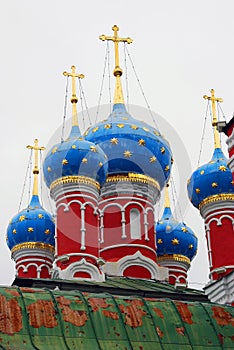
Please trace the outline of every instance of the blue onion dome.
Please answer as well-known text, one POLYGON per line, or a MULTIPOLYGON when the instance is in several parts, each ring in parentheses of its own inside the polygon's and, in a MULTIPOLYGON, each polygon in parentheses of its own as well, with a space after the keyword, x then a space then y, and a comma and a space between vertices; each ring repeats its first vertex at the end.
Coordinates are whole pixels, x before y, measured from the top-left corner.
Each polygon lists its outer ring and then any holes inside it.
POLYGON ((112 112, 107 119, 98 123, 87 130, 84 135, 86 140, 92 142, 101 147, 107 156, 108 160, 108 175, 132 173, 142 174, 152 178, 158 182, 162 190, 170 175, 172 160, 172 153, 168 142, 162 136, 159 131, 144 122, 134 119, 126 110, 124 103, 114 103, 112 112))
POLYGON ((93 143, 83 139, 78 126, 73 126, 69 138, 66 140, 53 146, 47 154, 45 158, 43 166, 44 178, 47 186, 50 187, 55 181, 65 177, 72 177, 77 176, 90 178, 95 181, 101 186, 105 181, 107 172, 107 162, 105 154, 101 148, 93 143))
POLYGON ((10 222, 7 229, 7 244, 9 248, 12 252, 21 248, 46 248, 52 250, 54 249, 55 243, 54 237, 55 233, 55 226, 53 218, 51 214, 49 213, 41 206, 38 195, 33 195, 30 202, 28 206, 13 217, 10 222))
POLYGON ((219 147, 214 150, 213 156, 210 162, 201 166, 196 170, 193 173, 191 177, 188 181, 188 194, 189 198, 192 203, 196 208, 200 208, 204 204, 211 199, 218 195, 220 198, 224 195, 229 195, 234 193, 233 179, 231 171, 227 165, 227 160, 222 151, 219 147))
POLYGON ((168 190, 166 187, 165 206, 164 211, 161 219, 157 222, 155 227, 156 231, 157 247, 157 256, 160 258, 171 256, 173 256, 190 263, 195 256, 197 251, 197 238, 193 231, 183 222, 179 222, 175 220, 172 214, 169 202, 169 197, 168 190))

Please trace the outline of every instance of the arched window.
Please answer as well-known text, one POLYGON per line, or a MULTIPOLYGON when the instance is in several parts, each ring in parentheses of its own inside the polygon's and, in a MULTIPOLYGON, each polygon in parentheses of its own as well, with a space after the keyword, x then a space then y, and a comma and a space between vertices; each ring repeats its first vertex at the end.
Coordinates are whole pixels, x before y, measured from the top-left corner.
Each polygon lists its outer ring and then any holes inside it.
POLYGON ((135 208, 130 210, 130 235, 132 239, 141 239, 141 235, 140 218, 140 211, 135 208))

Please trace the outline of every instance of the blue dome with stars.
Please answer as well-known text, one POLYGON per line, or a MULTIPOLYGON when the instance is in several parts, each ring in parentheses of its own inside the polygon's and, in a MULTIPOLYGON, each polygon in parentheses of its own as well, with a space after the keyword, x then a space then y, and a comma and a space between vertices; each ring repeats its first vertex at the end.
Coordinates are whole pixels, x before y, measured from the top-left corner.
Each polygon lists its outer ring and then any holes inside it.
POLYGON ((84 135, 86 140, 93 142, 101 147, 107 156, 108 160, 108 175, 122 174, 127 173, 134 173, 146 175, 156 180, 162 189, 170 175, 172 160, 172 155, 170 147, 168 143, 158 131, 144 122, 135 119, 127 112, 124 103, 117 103, 113 105, 113 110, 107 120, 100 122, 88 129, 84 135))
POLYGON ((227 165, 227 160, 222 152, 221 148, 215 148, 212 158, 210 162, 201 166, 196 170, 194 172, 191 177, 188 181, 188 194, 189 198, 194 206, 198 208, 202 203, 206 199, 212 196, 223 194, 234 194, 234 189, 232 175, 230 170, 227 165))
POLYGON ((55 232, 55 225, 52 217, 41 205, 39 199, 37 195, 33 195, 30 203, 27 208, 21 211, 12 218, 8 226, 7 231, 7 243, 10 250, 13 250, 19 248, 24 244, 36 243, 40 243, 48 245, 52 248, 55 246, 55 242, 54 238, 55 232))
POLYGON ((53 182, 63 177, 72 176, 79 176, 91 178, 96 181, 101 185, 105 182, 107 171, 107 163, 106 156, 102 149, 97 145, 82 138, 78 126, 73 126, 70 135, 68 139, 52 147, 52 149, 47 154, 43 166, 44 177, 47 186, 50 187, 53 182))
POLYGON ((170 208, 166 207, 163 214, 162 218, 158 221, 156 225, 157 251, 157 256, 160 257, 171 255, 179 255, 187 258, 191 261, 195 257, 197 250, 197 238, 193 231, 184 223, 181 223, 174 219, 170 208))

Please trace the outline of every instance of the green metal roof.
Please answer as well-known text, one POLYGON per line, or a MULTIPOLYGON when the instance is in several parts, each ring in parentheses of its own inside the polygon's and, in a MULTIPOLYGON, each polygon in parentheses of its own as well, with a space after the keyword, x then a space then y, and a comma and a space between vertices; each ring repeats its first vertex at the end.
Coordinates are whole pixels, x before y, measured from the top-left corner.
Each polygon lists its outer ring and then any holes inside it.
POLYGON ((63 350, 97 350, 123 349, 140 350, 189 350, 234 349, 234 308, 229 306, 223 306, 211 303, 189 302, 168 299, 135 297, 113 295, 108 293, 92 293, 76 291, 65 291, 19 287, 0 287, 0 349, 15 350, 30 349, 63 350))

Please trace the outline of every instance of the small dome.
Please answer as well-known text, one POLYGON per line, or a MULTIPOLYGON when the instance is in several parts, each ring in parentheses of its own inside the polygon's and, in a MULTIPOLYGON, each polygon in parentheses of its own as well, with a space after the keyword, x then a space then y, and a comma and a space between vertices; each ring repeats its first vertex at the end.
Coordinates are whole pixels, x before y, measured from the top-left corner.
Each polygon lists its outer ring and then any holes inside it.
POLYGON ((212 158, 210 162, 201 166, 196 170, 194 172, 191 177, 188 181, 188 194, 189 198, 194 206, 198 208, 202 201, 211 196, 221 194, 230 193, 234 193, 234 188, 233 183, 232 174, 230 170, 227 165, 227 160, 224 155, 220 148, 215 148, 212 158))
POLYGON ((110 115, 107 120, 98 123, 86 131, 85 136, 86 140, 93 142, 102 148, 108 158, 108 174, 111 175, 127 173, 134 173, 143 174, 157 180, 162 190, 170 174, 172 161, 172 155, 170 147, 168 143, 158 131, 144 122, 135 119, 126 111, 125 104, 119 103, 113 105, 113 111, 110 115))
POLYGON ((46 184, 49 187, 57 179, 67 176, 84 176, 93 179, 102 185, 105 182, 107 170, 107 162, 105 154, 101 148, 93 143, 85 140, 81 136, 80 131, 78 126, 73 126, 69 138, 65 141, 57 144, 48 152, 44 161, 43 168, 44 176, 46 184))
POLYGON ((157 256, 162 257, 166 255, 181 255, 188 258, 191 262, 195 256, 197 251, 197 238, 192 230, 185 224, 179 222, 173 218, 171 210, 169 207, 165 207, 162 218, 158 221, 156 225, 157 251, 157 256))
POLYGON ((10 250, 11 250, 16 246, 25 243, 42 243, 50 245, 55 247, 55 242, 54 238, 55 232, 55 225, 52 216, 47 211, 43 209, 40 203, 39 199, 37 195, 33 195, 30 203, 28 207, 17 214, 13 217, 8 226, 7 231, 7 243, 10 250))

